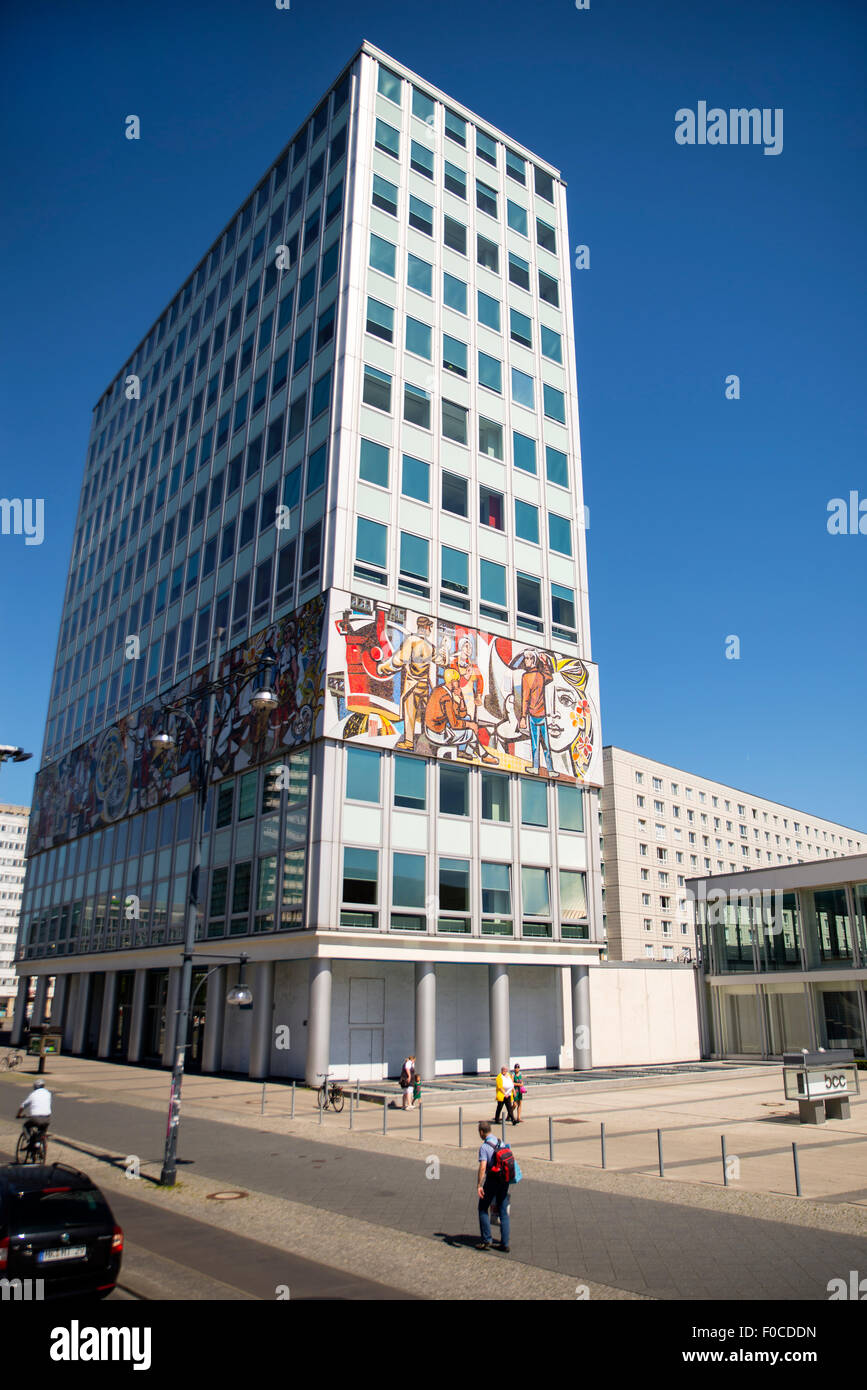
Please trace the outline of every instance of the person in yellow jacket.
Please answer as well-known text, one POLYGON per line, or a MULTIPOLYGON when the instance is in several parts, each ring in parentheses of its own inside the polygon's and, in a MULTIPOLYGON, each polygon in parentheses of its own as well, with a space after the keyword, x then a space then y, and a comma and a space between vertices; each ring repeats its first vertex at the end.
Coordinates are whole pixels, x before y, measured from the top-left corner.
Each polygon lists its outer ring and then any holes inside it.
POLYGON ((493 1123, 499 1122, 502 1109, 504 1104, 512 1124, 517 1124, 514 1113, 512 1103, 513 1082, 507 1063, 504 1063, 496 1077, 496 1110, 493 1123))

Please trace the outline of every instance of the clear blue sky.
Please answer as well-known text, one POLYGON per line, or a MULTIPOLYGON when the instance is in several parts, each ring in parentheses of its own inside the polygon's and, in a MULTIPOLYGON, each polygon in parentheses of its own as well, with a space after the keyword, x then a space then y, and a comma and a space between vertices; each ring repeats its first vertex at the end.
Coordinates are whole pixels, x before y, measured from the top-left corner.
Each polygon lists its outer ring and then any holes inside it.
MULTIPOLYGON (((39 752, 92 405, 224 224, 365 36, 559 166, 568 182, 571 242, 589 244, 592 264, 573 283, 589 549, 593 656, 601 665, 603 739, 864 829, 867 536, 830 536, 826 529, 828 499, 867 489, 865 458, 865 9, 853 0, 733 0, 715 7, 689 0, 594 0, 580 13, 570 0, 489 4, 295 0, 286 12, 263 0, 59 4, 7 10, 2 103, 4 138, 2 433, 0 496, 44 497, 47 535, 41 547, 0 535, 0 740, 39 752), (784 151, 768 157, 757 147, 681 147, 674 141, 675 111, 704 101, 716 107, 784 108, 784 151), (141 117, 141 142, 124 139, 124 117, 141 117), (740 375, 741 400, 725 400, 724 378, 740 375), (740 660, 724 657, 730 634, 740 637, 740 660)), ((0 800, 29 801, 36 758, 0 771, 0 800)))

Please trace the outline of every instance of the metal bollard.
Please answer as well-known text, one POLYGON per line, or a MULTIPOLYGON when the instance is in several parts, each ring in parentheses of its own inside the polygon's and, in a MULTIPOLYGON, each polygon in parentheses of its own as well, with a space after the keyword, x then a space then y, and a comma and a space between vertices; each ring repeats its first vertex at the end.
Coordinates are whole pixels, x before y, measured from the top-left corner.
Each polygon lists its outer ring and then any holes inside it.
POLYGON ((463 1148, 463 1109, 460 1105, 458 1116, 459 1144, 459 1148, 463 1148))
POLYGON ((360 1104, 360 1079, 356 1079, 356 1091, 355 1095, 356 1105, 360 1104))
POLYGON ((794 1141, 792 1145, 794 1167, 796 1190, 796 1195, 801 1197, 802 1193, 797 1145, 794 1141))
POLYGON ((423 1102, 419 1101, 418 1126, 419 1132, 418 1137, 420 1141, 423 1139, 423 1102))
POLYGON ((290 1118, 294 1119, 295 1115, 296 1084, 296 1083, 293 1079, 291 1091, 291 1101, 290 1118))
POLYGON ((728 1173, 727 1164, 726 1141, 725 1136, 721 1134, 721 1151, 723 1171, 723 1178, 724 1186, 728 1187, 728 1173))
POLYGON ((261 1101, 260 1114, 263 1115, 265 1114, 266 1095, 266 1084, 264 1081, 262 1085, 261 1101))
POLYGON ((549 1115, 548 1120, 548 1130, 549 1152, 549 1161, 554 1161, 554 1149, 553 1126, 553 1117, 549 1115))
POLYGON ((323 1122, 324 1106, 325 1105, 319 1104, 319 1122, 320 1126, 323 1122))
POLYGON ((387 1096, 383 1096, 383 1118, 382 1133, 387 1134, 388 1101, 387 1096))
POLYGON ((505 1142, 505 1114, 501 1119, 501 1138, 502 1142, 505 1142))
POLYGON ((349 1125, 350 1131, 353 1127, 353 1100, 354 1098, 352 1093, 350 1090, 349 1101, 349 1125))
POLYGON ((658 1154, 659 1176, 664 1177, 663 1143, 662 1138, 662 1129, 657 1129, 658 1147, 658 1154))
POLYGON ((605 1127, 604 1122, 601 1122, 600 1127, 601 1155, 601 1165, 604 1170, 607 1166, 606 1159, 606 1150, 605 1127))

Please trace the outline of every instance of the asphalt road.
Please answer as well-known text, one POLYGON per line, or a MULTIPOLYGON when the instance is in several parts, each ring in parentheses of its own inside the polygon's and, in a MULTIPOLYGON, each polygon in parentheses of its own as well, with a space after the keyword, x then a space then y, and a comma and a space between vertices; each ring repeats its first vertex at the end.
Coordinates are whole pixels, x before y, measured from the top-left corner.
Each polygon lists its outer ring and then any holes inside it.
MULTIPOLYGON (((867 1266, 867 1239, 750 1216, 577 1187, 525 1180, 512 1194, 512 1260, 660 1299, 827 1299, 828 1280, 867 1266)), ((478 1237, 472 1148, 467 1149, 465 1171, 444 1162, 438 1181, 425 1180, 430 1144, 420 1144, 418 1159, 346 1148, 308 1137, 287 1136, 186 1116, 181 1122, 180 1165, 228 1187, 243 1187, 371 1222, 382 1227, 462 1245, 478 1237)), ((94 1153, 137 1154, 143 1163, 161 1160, 164 1133, 163 1116, 115 1101, 76 1099, 58 1096, 53 1127, 94 1153)), ((260 1249, 244 1256, 245 1279, 258 1290, 291 1281, 277 1277, 260 1249)), ((213 1265, 214 1253, 228 1237, 207 1227, 191 1245, 209 1272, 235 1265, 230 1259, 213 1265)), ((179 1251, 165 1231, 160 1238, 165 1254, 179 1251)), ((290 1257, 281 1252, 271 1252, 284 1270, 290 1257)), ((144 1230, 155 1224, 156 1216, 149 1207, 144 1230)), ((385 1290, 378 1297, 400 1297, 396 1290, 385 1290)), ((74 1151, 65 1150, 64 1161, 74 1162, 74 1151)), ((345 1285, 348 1277, 331 1271, 345 1285)))

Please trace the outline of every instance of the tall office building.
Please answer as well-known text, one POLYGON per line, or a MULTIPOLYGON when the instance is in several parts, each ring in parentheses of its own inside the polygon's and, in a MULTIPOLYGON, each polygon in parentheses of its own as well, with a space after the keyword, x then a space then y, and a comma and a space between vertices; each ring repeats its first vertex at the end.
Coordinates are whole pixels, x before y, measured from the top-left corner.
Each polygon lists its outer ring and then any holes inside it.
POLYGON ((272 1075, 383 1075, 414 1049, 423 1073, 495 1068, 511 1052, 529 1065, 587 1065, 588 1049, 573 1050, 573 1026, 587 1019, 589 965, 598 961, 602 934, 597 809, 601 764, 598 688, 590 641, 565 188, 556 169, 366 42, 198 265, 97 403, 87 456, 33 817, 19 959, 22 975, 58 976, 54 1014, 72 1051, 153 1061, 172 1057, 191 853, 192 795, 202 776, 206 698, 192 699, 214 659, 223 682, 216 704, 213 784, 206 816, 198 986, 209 954, 251 957, 253 1013, 223 1008, 233 964, 218 965, 194 1011, 192 1064, 272 1075), (269 679, 278 705, 261 710, 250 695, 269 679), (174 736, 169 752, 155 749, 158 732, 174 736))
POLYGON ((30 808, 0 803, 0 1028, 7 1028, 11 1020, 13 1003, 17 987, 14 962, 15 947, 21 910, 25 871, 25 853, 30 808))
POLYGON ((604 789, 601 794, 605 915, 609 960, 694 958, 694 915, 688 881, 711 875, 736 875, 777 866, 862 854, 867 846, 866 833, 614 746, 603 748, 604 789))

